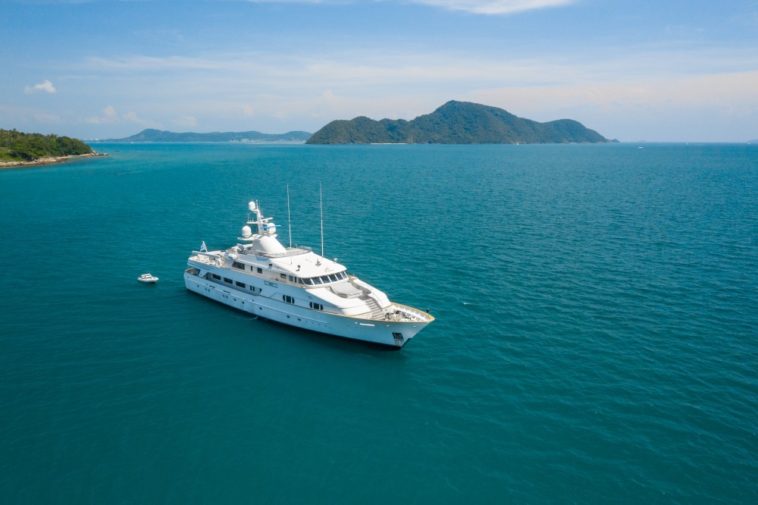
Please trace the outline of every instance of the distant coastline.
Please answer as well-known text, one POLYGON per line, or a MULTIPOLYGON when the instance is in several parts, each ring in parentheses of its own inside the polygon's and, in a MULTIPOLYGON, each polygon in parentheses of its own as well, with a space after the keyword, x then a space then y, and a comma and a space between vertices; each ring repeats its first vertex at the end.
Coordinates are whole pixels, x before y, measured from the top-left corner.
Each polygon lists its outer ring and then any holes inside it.
POLYGON ((291 131, 279 134, 263 133, 256 131, 234 132, 211 132, 207 133, 189 132, 175 132, 153 129, 146 129, 128 138, 95 140, 91 142, 114 143, 185 143, 192 142, 261 144, 268 143, 280 143, 293 144, 304 143, 312 134, 304 131, 291 131))

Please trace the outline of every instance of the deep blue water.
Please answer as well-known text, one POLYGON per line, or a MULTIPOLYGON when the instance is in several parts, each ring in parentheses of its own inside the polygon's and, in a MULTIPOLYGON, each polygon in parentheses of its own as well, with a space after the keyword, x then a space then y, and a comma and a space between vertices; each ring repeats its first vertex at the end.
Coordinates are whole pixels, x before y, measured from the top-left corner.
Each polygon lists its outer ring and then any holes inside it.
POLYGON ((254 146, 220 145, 100 145, 112 157, 46 168, 0 171, 0 307, 0 502, 9 504, 472 503, 758 503, 758 145, 466 146, 254 146), (211 248, 232 245, 252 198, 286 225, 285 184, 291 186, 294 241, 318 246, 318 182, 324 186, 326 253, 401 302, 430 309, 438 319, 400 351, 392 352, 267 323, 185 292, 181 281, 187 254, 204 239, 211 248), (149 288, 134 281, 145 270, 162 277, 159 285, 149 288))

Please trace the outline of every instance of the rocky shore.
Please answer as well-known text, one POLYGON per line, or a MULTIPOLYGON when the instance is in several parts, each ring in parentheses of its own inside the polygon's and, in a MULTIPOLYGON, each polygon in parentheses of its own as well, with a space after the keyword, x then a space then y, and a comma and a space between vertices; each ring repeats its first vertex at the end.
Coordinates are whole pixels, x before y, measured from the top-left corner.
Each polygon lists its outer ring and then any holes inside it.
POLYGON ((0 169, 15 168, 22 168, 48 165, 72 161, 89 158, 102 157, 108 156, 104 153, 93 152, 87 154, 40 158, 30 161, 0 161, 0 169))

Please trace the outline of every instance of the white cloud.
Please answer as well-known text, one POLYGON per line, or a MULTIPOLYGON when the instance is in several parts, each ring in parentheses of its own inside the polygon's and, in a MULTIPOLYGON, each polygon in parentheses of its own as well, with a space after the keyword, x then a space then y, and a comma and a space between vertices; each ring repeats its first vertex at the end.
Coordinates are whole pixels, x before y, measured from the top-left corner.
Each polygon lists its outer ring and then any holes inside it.
POLYGON ((114 123, 118 121, 118 115, 115 108, 110 104, 103 109, 101 114, 97 116, 88 117, 85 121, 92 124, 109 124, 114 123))
POLYGON ((38 93, 43 92, 41 93, 55 94, 57 91, 55 87, 52 82, 48 80, 45 80, 40 83, 25 87, 24 90, 25 94, 31 94, 38 93))
POLYGON ((476 14, 491 15, 500 15, 511 14, 531 10, 563 6, 575 3, 575 0, 410 0, 416 3, 458 11, 463 11, 476 14))
MULTIPOLYGON (((68 68, 84 72, 76 91, 96 95, 104 88, 128 101, 136 113, 150 115, 156 128, 257 129, 263 131, 314 130, 333 119, 364 115, 378 119, 386 117, 408 119, 429 112, 449 99, 469 100, 505 108, 518 115, 542 121, 570 116, 607 135, 625 139, 643 138, 673 140, 670 132, 676 132, 680 139, 709 140, 739 139, 758 124, 758 53, 749 49, 647 46, 619 57, 613 47, 567 57, 559 55, 471 55, 467 53, 351 50, 317 55, 273 52, 228 52, 188 56, 146 57, 138 55, 91 59, 68 68), (698 127, 700 123, 714 126, 710 132, 698 127), (708 116, 720 120, 718 124, 707 121, 708 116)), ((117 115, 120 127, 140 116, 102 113, 94 122, 102 125, 117 115)))
POLYGON ((606 135, 626 139, 641 139, 730 141, 740 139, 731 130, 740 131, 744 138, 756 135, 755 122, 758 118, 758 71, 731 73, 660 77, 588 84, 566 84, 551 86, 526 87, 520 86, 475 90, 466 97, 471 100, 506 108, 519 115, 542 121, 568 117, 576 119, 606 135))
POLYGON ((108 104, 99 115, 86 118, 85 122, 92 124, 107 124, 124 123, 147 124, 148 122, 140 118, 136 112, 130 111, 120 115, 119 114, 114 106, 108 104))
POLYGON ((144 120, 140 117, 139 117, 137 113, 133 111, 130 111, 123 114, 122 117, 123 121, 129 123, 141 124, 142 125, 149 124, 149 121, 144 120))

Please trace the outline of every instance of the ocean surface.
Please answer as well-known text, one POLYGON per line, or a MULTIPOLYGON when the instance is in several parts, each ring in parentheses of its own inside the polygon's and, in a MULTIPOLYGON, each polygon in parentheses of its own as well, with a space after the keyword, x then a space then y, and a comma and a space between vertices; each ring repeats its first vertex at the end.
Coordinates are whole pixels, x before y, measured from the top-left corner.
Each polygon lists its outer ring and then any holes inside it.
POLYGON ((43 168, 0 171, 0 501, 4 504, 149 504, 338 503, 385 504, 619 503, 758 504, 758 145, 347 146, 175 145, 97 145, 111 157, 43 168), (286 236, 286 184, 291 192, 293 242, 319 246, 318 186, 324 191, 326 253, 398 301, 430 310, 438 319, 400 351, 390 351, 260 321, 185 291, 182 280, 187 255, 204 240, 212 249, 232 245, 246 216, 246 201, 256 198, 286 236), (135 277, 148 270, 162 279, 157 286, 140 285, 135 277))

